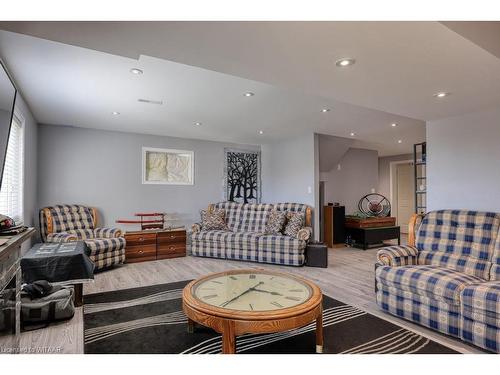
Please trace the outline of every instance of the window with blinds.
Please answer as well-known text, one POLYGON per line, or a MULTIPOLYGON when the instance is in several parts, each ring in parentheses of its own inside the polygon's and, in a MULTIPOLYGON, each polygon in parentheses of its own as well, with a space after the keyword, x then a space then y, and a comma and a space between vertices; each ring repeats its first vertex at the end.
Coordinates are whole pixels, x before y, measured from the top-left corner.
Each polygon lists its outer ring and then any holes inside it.
POLYGON ((23 191, 24 145, 24 141, 23 126, 22 121, 14 114, 9 137, 7 151, 3 173, 2 185, 0 191, 0 213, 10 217, 18 224, 23 223, 23 191))

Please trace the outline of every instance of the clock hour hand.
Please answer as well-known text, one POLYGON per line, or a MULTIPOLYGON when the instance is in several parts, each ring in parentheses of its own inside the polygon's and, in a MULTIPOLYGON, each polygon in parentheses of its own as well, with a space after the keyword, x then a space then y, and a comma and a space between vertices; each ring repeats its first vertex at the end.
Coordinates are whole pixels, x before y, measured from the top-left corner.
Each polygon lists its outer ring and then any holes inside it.
POLYGON ((221 307, 225 307, 226 306, 230 303, 241 297, 243 295, 253 290, 260 285, 264 283, 262 281, 260 282, 254 286, 248 289, 242 293, 228 301, 225 302, 220 305, 221 307))
POLYGON ((283 295, 279 293, 274 291, 269 291, 258 289, 253 288, 253 291, 268 293, 272 295, 282 296, 283 295))

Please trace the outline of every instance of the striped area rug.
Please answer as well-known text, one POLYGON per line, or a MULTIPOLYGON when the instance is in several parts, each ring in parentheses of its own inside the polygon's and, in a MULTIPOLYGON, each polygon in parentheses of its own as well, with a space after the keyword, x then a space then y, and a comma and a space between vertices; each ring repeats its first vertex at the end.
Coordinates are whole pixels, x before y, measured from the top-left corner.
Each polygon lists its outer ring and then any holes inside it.
MULTIPOLYGON (((199 327, 192 333, 187 333, 187 320, 181 309, 181 297, 182 289, 189 281, 166 284, 88 295, 84 298, 84 331, 85 353, 139 353, 217 354, 221 352, 221 336, 210 329, 199 327)), ((429 354, 434 353, 449 354, 457 352, 449 348, 386 321, 357 308, 324 296, 323 308, 324 342, 324 353, 366 354, 421 353, 429 354)), ((312 323, 302 328, 279 333, 263 334, 248 334, 237 338, 237 353, 302 354, 315 353, 315 327, 312 323)))

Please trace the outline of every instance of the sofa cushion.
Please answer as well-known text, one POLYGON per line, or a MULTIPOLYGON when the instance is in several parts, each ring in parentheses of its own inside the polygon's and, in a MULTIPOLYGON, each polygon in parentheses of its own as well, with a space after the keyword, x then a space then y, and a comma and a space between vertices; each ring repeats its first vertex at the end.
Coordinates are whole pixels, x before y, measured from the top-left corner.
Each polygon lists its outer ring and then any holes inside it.
POLYGON ((265 229, 265 234, 277 235, 282 234, 283 229, 286 221, 286 212, 279 211, 275 210, 272 210, 269 215, 265 229))
POLYGON ((222 258, 226 258, 226 243, 225 238, 233 232, 227 231, 217 231, 207 231, 193 232, 191 236, 191 251, 193 255, 197 256, 201 256, 222 258))
POLYGON ((106 254, 111 253, 116 250, 120 250, 124 249, 126 245, 126 241, 124 237, 118 237, 116 238, 89 239, 88 238, 85 242, 87 246, 90 251, 90 257, 101 255, 99 254, 106 254))
POLYGON ((95 270, 101 270, 117 264, 125 263, 126 254, 124 248, 120 249, 114 250, 108 253, 103 253, 95 255, 91 255, 90 258, 93 262, 95 266, 95 270))
POLYGON ((215 208, 224 209, 226 214, 226 221, 230 230, 234 232, 247 232, 264 233, 268 217, 273 207, 271 204, 244 204, 233 202, 221 202, 216 204, 215 203, 215 208))
POLYGON ((285 228, 283 233, 287 236, 288 236, 296 238, 298 233, 305 225, 305 214, 301 212, 287 212, 287 220, 285 228))
POLYGON ((448 253, 436 251, 419 251, 418 256, 417 264, 424 265, 430 265, 450 268, 469 275, 475 276, 487 280, 489 279, 491 266, 491 262, 487 261, 483 261, 473 257, 463 256, 459 256, 452 253, 448 253))
POLYGON ((456 271, 452 269, 426 265, 412 265, 398 267, 382 266, 377 268, 376 273, 377 282, 386 287, 392 287, 399 290, 406 291, 425 296, 436 300, 458 305, 460 302, 460 295, 463 289, 468 285, 475 283, 484 282, 482 279, 456 271))
POLYGON ((293 265, 302 265, 304 262, 304 253, 306 245, 306 241, 301 240, 287 236, 281 235, 263 235, 258 238, 258 262, 293 265))
POLYGON ((488 278, 492 260, 494 253, 495 245, 500 225, 500 214, 489 212, 483 212, 463 210, 441 210, 428 213, 423 219, 416 234, 416 247, 421 251, 439 253, 434 256, 427 255, 421 259, 426 264, 439 265, 477 276, 488 278), (482 270, 484 268, 484 275, 482 270))
POLYGON ((500 215, 495 213, 486 212, 451 210, 441 210, 428 213, 424 218, 417 232, 416 239, 416 246, 419 250, 438 251, 460 255, 471 256, 483 260, 487 260, 491 261, 497 234, 499 229, 500 219, 500 215))
POLYGON ((46 207, 49 209, 53 225, 53 232, 61 232, 76 229, 94 229, 92 211, 90 207, 78 205, 57 205, 52 207, 46 207))
POLYGON ((231 232, 225 239, 225 252, 226 258, 230 259, 245 260, 256 260, 258 256, 258 241, 260 234, 248 232, 231 232))
POLYGON ((93 239, 94 237, 94 229, 74 229, 72 230, 68 230, 67 233, 76 235, 78 238, 79 239, 83 240, 88 239, 93 239))
POLYGON ((274 203, 274 208, 279 211, 294 212, 301 212, 306 213, 307 210, 309 206, 305 204, 297 203, 276 203, 275 205, 274 203))
POLYGON ((208 231, 204 230, 199 231, 201 232, 193 232, 191 238, 192 241, 201 241, 216 242, 220 242, 225 243, 225 239, 228 235, 232 233, 231 231, 223 230, 212 230, 208 231))
POLYGON ((462 293, 462 313, 464 317, 500 328, 500 282, 487 282, 479 284, 470 285, 465 288, 462 293))
POLYGON ((230 232, 225 238, 226 247, 239 248, 248 248, 252 247, 257 248, 258 240, 262 234, 250 232, 230 232))
POLYGON ((222 209, 215 209, 211 211, 207 211, 203 210, 200 212, 202 224, 202 230, 208 231, 215 230, 227 230, 229 229, 226 223, 225 216, 225 211, 222 209))
POLYGON ((306 241, 300 240, 299 239, 283 235, 262 235, 258 237, 258 247, 259 251, 264 251, 280 253, 304 253, 306 245, 306 241))

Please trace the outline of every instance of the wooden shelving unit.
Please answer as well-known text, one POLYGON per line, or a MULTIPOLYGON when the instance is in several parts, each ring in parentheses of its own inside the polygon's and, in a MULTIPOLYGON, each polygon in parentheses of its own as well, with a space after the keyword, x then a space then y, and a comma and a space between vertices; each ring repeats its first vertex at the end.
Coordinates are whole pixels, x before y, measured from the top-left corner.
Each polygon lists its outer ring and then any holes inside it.
POLYGON ((427 207, 427 173, 426 169, 427 159, 427 155, 426 142, 414 144, 414 162, 415 204, 415 213, 426 213, 427 207))

